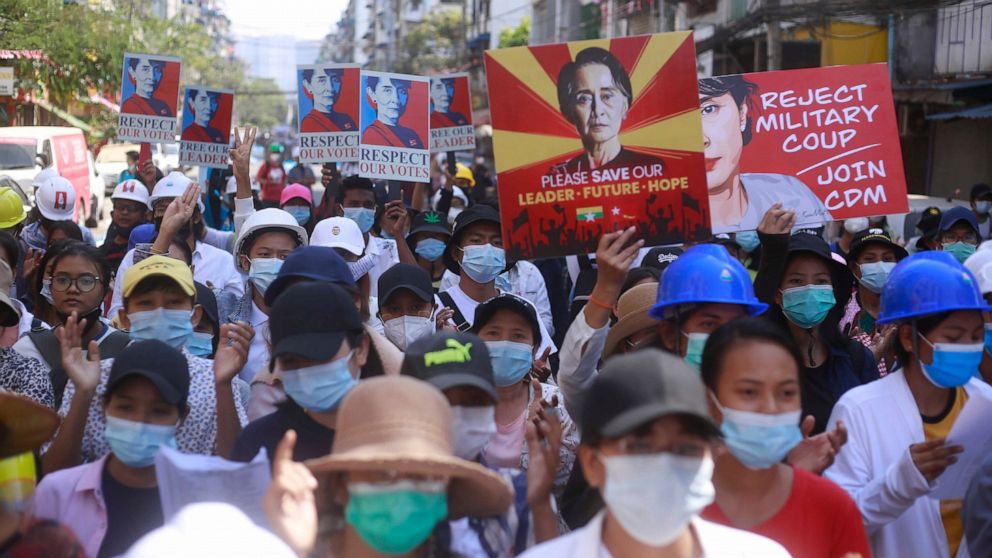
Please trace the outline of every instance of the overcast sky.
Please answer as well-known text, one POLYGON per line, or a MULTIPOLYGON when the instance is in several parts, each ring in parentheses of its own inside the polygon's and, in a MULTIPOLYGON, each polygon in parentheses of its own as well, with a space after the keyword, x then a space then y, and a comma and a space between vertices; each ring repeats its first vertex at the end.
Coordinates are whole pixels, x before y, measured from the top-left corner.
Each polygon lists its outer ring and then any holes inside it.
POLYGON ((321 39, 330 31, 336 28, 336 24, 347 4, 347 0, 224 0, 225 8, 224 12, 231 19, 233 34, 243 36, 290 35, 302 40, 321 39))

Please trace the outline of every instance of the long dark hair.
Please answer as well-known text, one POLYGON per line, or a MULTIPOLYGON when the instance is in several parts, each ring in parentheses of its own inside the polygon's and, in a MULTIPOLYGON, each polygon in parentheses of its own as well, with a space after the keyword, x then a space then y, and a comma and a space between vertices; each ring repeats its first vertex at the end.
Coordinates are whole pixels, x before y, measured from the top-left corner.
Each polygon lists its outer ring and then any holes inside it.
POLYGON ((83 258, 91 262, 96 268, 99 274, 99 284, 102 286, 104 297, 109 290, 110 274, 110 267, 104 254, 97 248, 83 242, 74 240, 67 240, 60 250, 51 260, 53 272, 57 267, 60 261, 67 257, 76 256, 83 258))
POLYGON ((748 144, 752 137, 752 131, 753 115, 756 108, 751 99, 758 91, 758 85, 748 81, 742 75, 731 75, 727 76, 704 78, 698 80, 699 95, 706 97, 718 97, 729 93, 739 109, 747 103, 748 111, 745 127, 742 133, 744 146, 748 144))

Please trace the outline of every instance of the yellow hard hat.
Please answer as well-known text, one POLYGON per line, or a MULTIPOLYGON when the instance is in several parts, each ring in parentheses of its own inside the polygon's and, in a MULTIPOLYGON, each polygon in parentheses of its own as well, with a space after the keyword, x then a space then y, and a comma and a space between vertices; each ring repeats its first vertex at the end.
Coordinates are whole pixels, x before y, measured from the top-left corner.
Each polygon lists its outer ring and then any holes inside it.
POLYGON ((9 187, 0 187, 0 229, 12 228, 23 221, 26 217, 20 196, 9 187))
POLYGON ((459 179, 464 179, 469 181, 469 185, 473 188, 476 184, 473 172, 465 165, 461 163, 456 163, 457 171, 454 178, 459 179))

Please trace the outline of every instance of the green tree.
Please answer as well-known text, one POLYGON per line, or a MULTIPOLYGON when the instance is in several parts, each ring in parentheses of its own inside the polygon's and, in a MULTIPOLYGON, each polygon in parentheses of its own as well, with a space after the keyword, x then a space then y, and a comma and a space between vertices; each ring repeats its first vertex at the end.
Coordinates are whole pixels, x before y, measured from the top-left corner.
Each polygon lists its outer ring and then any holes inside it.
POLYGON ((423 75, 433 72, 446 70, 459 66, 465 61, 460 58, 464 55, 458 47, 464 43, 464 30, 460 11, 448 9, 438 6, 425 16, 422 22, 413 27, 402 39, 398 48, 397 59, 392 68, 387 70, 404 73, 423 75))
POLYGON ((515 28, 506 28, 501 30, 498 44, 498 48, 507 48, 519 46, 525 46, 529 44, 530 26, 530 18, 525 16, 515 28))
POLYGON ((269 78, 254 78, 247 81, 235 94, 235 112, 239 124, 257 126, 262 129, 270 129, 284 122, 287 114, 288 104, 284 93, 280 90, 276 81, 269 78))

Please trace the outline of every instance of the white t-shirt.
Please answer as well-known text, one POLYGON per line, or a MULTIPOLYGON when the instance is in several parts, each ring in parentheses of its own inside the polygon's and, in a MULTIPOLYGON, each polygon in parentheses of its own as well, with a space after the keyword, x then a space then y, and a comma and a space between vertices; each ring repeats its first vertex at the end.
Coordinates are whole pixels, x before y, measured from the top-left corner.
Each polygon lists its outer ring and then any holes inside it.
MULTIPOLYGON (((467 296, 458 284, 443 292, 448 293, 467 323, 471 325, 474 319, 476 308, 481 303, 467 296)), ((542 320, 538 319, 541 336, 541 343, 537 353, 537 357, 541 356, 547 348, 551 349, 549 354, 553 354, 557 352, 557 348, 554 343, 542 320)), ((534 306, 533 302, 527 301, 533 308, 534 306)), ((443 306, 443 302, 438 304, 443 306)), ((536 306, 534 311, 537 312, 536 306)))
POLYGON ((246 362, 239 374, 240 378, 249 383, 259 371, 267 371, 270 354, 268 342, 269 338, 269 316, 260 310, 252 299, 251 303, 250 324, 254 330, 254 336, 250 344, 246 362))

